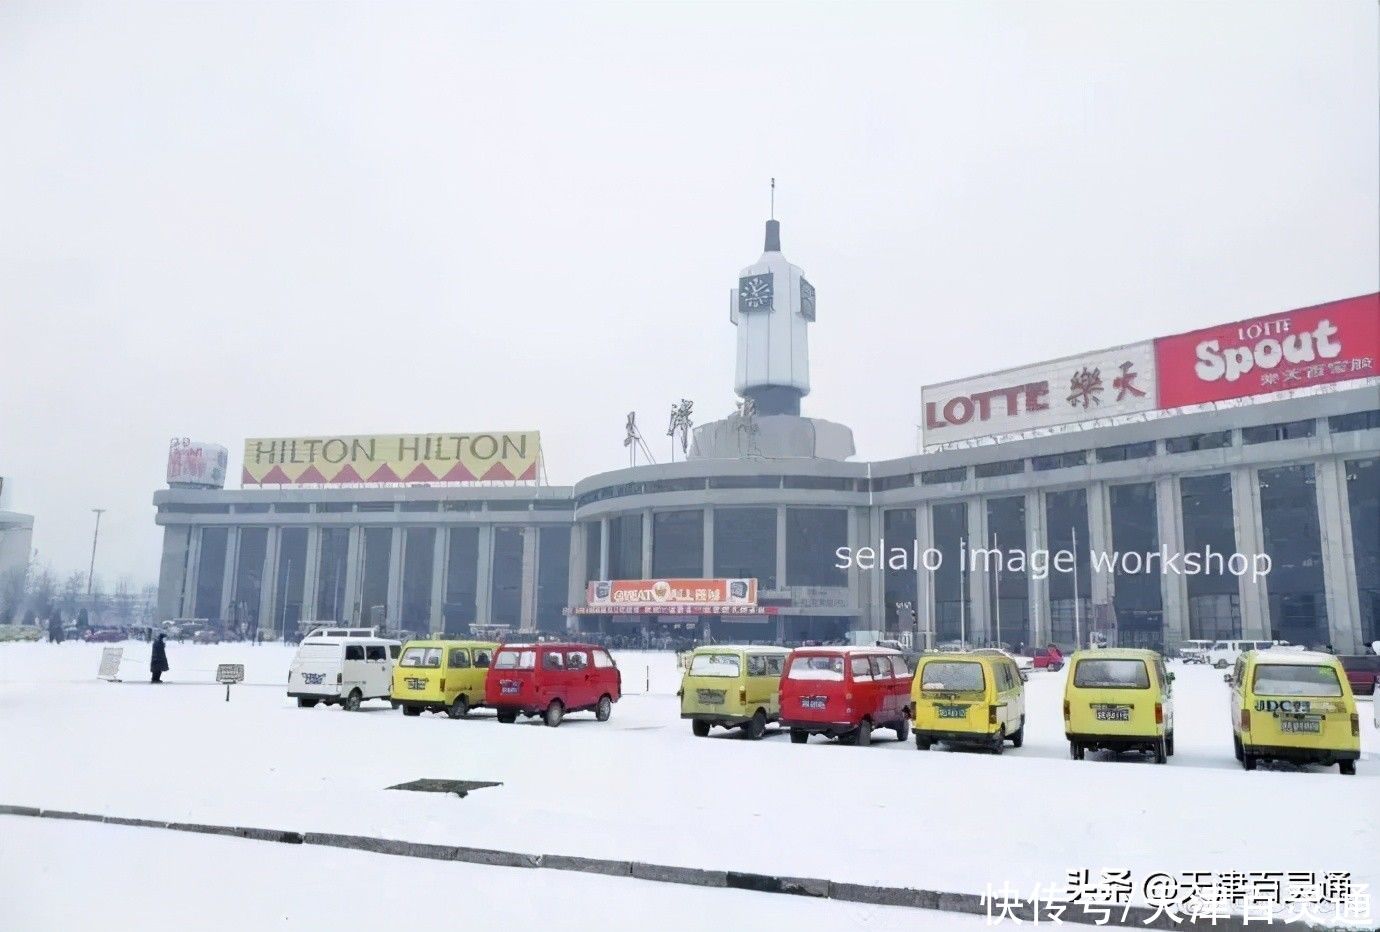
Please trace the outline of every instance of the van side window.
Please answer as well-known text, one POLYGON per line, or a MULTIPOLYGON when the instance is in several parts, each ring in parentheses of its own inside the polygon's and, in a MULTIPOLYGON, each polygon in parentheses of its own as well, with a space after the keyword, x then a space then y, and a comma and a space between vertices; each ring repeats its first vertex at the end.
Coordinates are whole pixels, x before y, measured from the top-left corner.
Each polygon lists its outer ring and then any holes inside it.
POLYGON ((364 649, 362 645, 346 645, 344 659, 347 661, 360 661, 364 660, 364 649))
POLYGON ((900 656, 894 656, 890 658, 896 677, 900 678, 909 679, 912 677, 912 672, 908 666, 906 659, 900 656))
POLYGON ((871 665, 869 663, 869 659, 865 657, 856 657, 851 659, 851 667, 852 675, 854 680, 868 680, 872 679, 871 665))
POLYGON ((568 670, 583 670, 589 665, 589 661, 587 653, 583 651, 572 651, 567 653, 566 658, 566 665, 568 670))
POLYGON ((395 660, 399 657, 401 651, 401 645, 395 644, 389 646, 389 657, 395 660))
POLYGON ((453 669, 466 669, 471 666, 469 656, 466 650, 459 648, 450 650, 449 661, 449 667, 453 669))
POLYGON ((487 650, 475 650, 473 657, 473 665, 477 668, 489 668, 491 659, 490 654, 487 650))
POLYGON ((764 657, 760 655, 749 655, 747 658, 747 676, 763 676, 766 672, 766 662, 764 657))
POLYGON ((766 663, 767 675, 779 677, 782 675, 784 666, 784 657, 774 655, 766 658, 766 663))
POLYGON ((884 656, 870 658, 871 671, 874 678, 879 679, 890 679, 894 676, 888 657, 884 656))
POLYGON ((562 670, 564 665, 562 656, 559 652, 553 651, 549 651, 543 655, 543 668, 549 670, 562 670))
POLYGON ((385 645, 369 645, 365 647, 366 655, 366 659, 372 661, 383 661, 387 659, 387 653, 385 645))
POLYGON ((615 665, 610 655, 605 650, 595 650, 593 654, 593 660, 595 668, 611 668, 615 665))

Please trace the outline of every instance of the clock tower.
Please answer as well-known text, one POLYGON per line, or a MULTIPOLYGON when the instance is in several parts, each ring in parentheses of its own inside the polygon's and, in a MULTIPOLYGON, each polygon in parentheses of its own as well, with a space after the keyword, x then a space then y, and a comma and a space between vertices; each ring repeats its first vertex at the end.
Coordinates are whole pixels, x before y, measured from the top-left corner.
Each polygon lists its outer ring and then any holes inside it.
POLYGON ((742 270, 730 296, 730 319, 737 329, 736 393, 753 401, 757 415, 799 415, 801 398, 810 392, 807 326, 815 320, 816 293, 799 268, 787 261, 781 252, 780 222, 773 219, 767 221, 764 251, 758 261, 742 270))

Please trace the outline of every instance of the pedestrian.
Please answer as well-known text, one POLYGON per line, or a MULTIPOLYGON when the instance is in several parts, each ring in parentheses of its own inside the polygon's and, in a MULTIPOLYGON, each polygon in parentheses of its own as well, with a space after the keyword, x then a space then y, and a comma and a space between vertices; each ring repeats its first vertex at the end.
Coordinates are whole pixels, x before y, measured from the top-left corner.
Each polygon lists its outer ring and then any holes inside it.
POLYGON ((61 643, 63 640, 63 630, 60 613, 54 612, 50 617, 48 624, 48 632, 50 643, 61 643))
POLYGON ((169 669, 165 645, 165 636, 160 632, 152 644, 150 667, 152 676, 151 683, 161 683, 161 675, 169 669))

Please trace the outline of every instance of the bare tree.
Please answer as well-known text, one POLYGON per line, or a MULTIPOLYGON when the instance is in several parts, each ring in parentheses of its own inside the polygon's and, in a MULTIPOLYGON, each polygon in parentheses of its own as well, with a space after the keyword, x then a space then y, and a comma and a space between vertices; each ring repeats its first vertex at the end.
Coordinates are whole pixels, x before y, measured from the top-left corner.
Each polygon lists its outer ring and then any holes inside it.
POLYGON ((86 574, 79 571, 74 571, 63 581, 56 595, 56 605, 62 611, 65 618, 70 619, 75 618, 86 590, 86 574))
POLYGON ((38 619, 47 619, 53 607, 57 592, 57 581, 50 568, 45 565, 32 574, 29 590, 29 610, 35 613, 38 619))

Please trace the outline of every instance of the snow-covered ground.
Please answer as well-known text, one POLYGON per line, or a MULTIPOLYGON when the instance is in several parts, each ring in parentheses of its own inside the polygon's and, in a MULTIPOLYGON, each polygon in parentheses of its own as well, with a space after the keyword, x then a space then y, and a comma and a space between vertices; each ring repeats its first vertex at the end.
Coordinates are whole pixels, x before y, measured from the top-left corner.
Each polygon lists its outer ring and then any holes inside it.
MULTIPOLYGON (((606 725, 576 714, 557 730, 535 723, 501 726, 484 710, 461 722, 434 715, 408 719, 379 702, 354 715, 334 708, 298 709, 283 693, 291 650, 278 645, 169 645, 168 686, 147 685, 147 645, 127 644, 123 683, 97 681, 100 645, 5 644, 0 653, 0 802, 147 818, 373 835, 425 842, 635 860, 978 893, 1007 881, 1021 890, 1060 882, 1071 869, 1126 868, 1137 878, 1158 871, 1346 871, 1380 891, 1380 744, 1367 699, 1362 706, 1364 755, 1353 778, 1319 768, 1270 768, 1247 774, 1233 759, 1221 672, 1176 664, 1176 756, 1164 767, 1133 755, 1069 761, 1059 712, 1064 675, 1038 671, 1030 676, 1026 746, 1000 756, 916 748, 881 737, 868 749, 815 740, 802 748, 777 735, 752 744, 722 732, 697 740, 678 716, 673 655, 618 653, 629 692, 606 725), (502 781, 465 799, 385 789, 423 776, 502 781), (212 679, 217 662, 243 662, 248 676, 227 701, 212 679)), ((234 889, 285 890, 306 904, 317 877, 350 872, 359 857, 386 889, 414 878, 448 877, 513 891, 516 911, 556 908, 567 891, 576 916, 613 896, 628 897, 627 927, 639 926, 643 904, 667 921, 683 909, 733 910, 734 904, 764 901, 772 916, 798 910, 821 927, 888 926, 899 911, 727 891, 690 891, 638 881, 543 873, 542 894, 509 869, 471 867, 94 825, 48 824, 0 816, 0 878, 20 878, 19 915, 35 915, 50 888, 107 890, 117 903, 144 903, 142 865, 151 881, 168 871, 194 885, 202 869, 234 889), (60 860, 57 879, 13 861, 60 860)), ((178 893, 178 909, 192 909, 199 890, 178 893)), ((924 918, 907 911, 906 928, 925 928, 924 918)), ((247 906, 276 913, 269 900, 247 906)))

